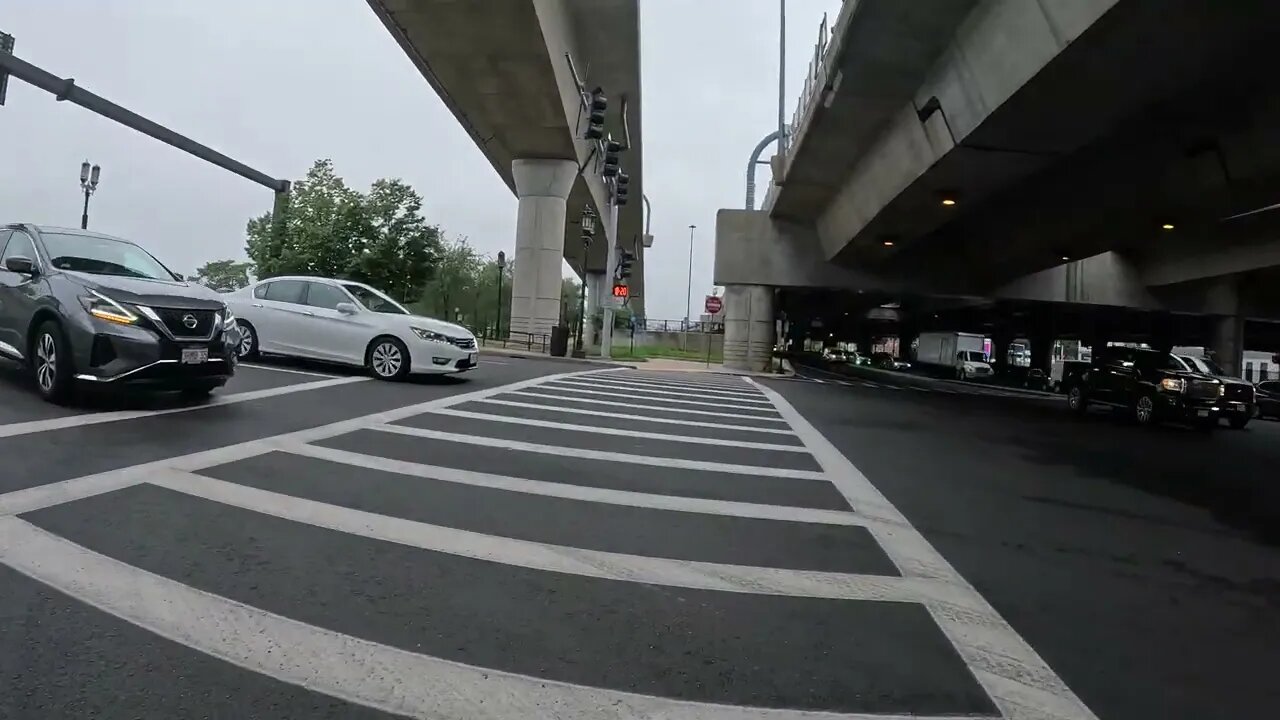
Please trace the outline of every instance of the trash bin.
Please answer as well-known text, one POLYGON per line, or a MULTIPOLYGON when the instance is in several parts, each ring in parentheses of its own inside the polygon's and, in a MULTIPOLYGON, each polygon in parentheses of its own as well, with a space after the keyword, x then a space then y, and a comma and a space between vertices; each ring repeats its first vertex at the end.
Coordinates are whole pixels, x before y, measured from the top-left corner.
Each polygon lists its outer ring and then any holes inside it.
POLYGON ((563 357, 567 355, 569 338, 569 326, 561 325, 551 327, 550 350, 550 355, 558 357, 563 357))

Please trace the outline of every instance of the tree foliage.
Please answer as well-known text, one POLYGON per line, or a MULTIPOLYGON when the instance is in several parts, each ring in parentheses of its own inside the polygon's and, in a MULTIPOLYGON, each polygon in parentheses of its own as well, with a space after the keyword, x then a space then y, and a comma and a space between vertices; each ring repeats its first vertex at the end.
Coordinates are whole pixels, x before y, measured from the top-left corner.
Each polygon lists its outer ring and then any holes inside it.
POLYGON ((482 255, 472 247, 466 238, 458 238, 445 244, 441 252, 435 275, 425 288, 419 307, 424 314, 460 323, 491 336, 509 328, 509 312, 514 266, 509 260, 501 270, 501 297, 499 297, 499 268, 496 260, 482 255), (501 307, 501 330, 496 327, 499 317, 501 307))
POLYGON ((318 160, 303 179, 294 183, 279 238, 274 234, 274 216, 270 212, 248 221, 246 250, 262 278, 293 274, 352 279, 373 285, 401 300, 417 299, 431 277, 441 246, 439 228, 428 225, 421 214, 422 197, 400 179, 382 179, 374 182, 367 194, 351 189, 336 172, 331 160, 318 160))
POLYGON ((211 261, 197 269, 193 280, 219 292, 227 292, 239 289, 248 285, 250 281, 250 274, 255 270, 252 262, 243 262, 227 259, 225 260, 211 261))

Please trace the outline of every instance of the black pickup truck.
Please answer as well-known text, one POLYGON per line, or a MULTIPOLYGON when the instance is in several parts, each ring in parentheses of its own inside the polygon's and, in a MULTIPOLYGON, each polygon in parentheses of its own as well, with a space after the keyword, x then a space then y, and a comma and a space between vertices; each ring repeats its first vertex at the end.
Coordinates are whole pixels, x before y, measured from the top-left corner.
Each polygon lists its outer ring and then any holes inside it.
POLYGON ((1242 379, 1230 376, 1215 362, 1207 358, 1180 354, 1177 358, 1191 371, 1209 375, 1221 381, 1224 386, 1224 395, 1219 405, 1222 417, 1235 429, 1243 429, 1257 413, 1258 406, 1256 390, 1252 383, 1242 379))
MULTIPOLYGON (((1138 424, 1149 425, 1164 421, 1183 422, 1207 429, 1215 427, 1223 414, 1225 386, 1222 381, 1206 374, 1191 371, 1181 360, 1171 354, 1154 350, 1125 347, 1108 347, 1095 355, 1088 370, 1068 391, 1068 405, 1071 410, 1083 414, 1091 404, 1107 405, 1125 410, 1138 424)), ((1238 418, 1229 418, 1233 426, 1237 426, 1238 418)))

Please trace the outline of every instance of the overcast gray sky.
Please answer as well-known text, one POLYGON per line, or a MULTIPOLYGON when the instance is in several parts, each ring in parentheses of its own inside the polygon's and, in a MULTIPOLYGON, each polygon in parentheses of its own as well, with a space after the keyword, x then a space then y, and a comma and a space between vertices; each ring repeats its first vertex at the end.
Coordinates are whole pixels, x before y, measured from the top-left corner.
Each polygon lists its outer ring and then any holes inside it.
MULTIPOLYGON (((515 199, 362 0, 221 0, 215 3, 180 0, 6 0, 0 10, 0 29, 16 36, 17 55, 276 177, 296 178, 318 157, 330 157, 350 184, 363 189, 378 177, 403 177, 424 196, 426 219, 490 254, 514 248, 515 199)), ((778 0, 641 0, 645 191, 653 203, 655 246, 647 256, 648 315, 653 318, 683 318, 690 223, 697 225, 693 267, 694 305, 711 287, 715 211, 722 207, 742 207, 746 158, 759 139, 776 127, 778 0)), ((7 104, 0 111, 0 219, 77 226, 80 213, 78 166, 86 158, 103 166, 101 187, 91 203, 90 227, 140 241, 176 269, 189 272, 207 260, 244 256, 244 222, 270 208, 270 191, 19 82, 11 82, 7 104)), ((809 60, 822 14, 837 12, 841 0, 788 0, 788 119, 809 60)), ((763 166, 759 176, 763 193, 769 173, 763 166)))

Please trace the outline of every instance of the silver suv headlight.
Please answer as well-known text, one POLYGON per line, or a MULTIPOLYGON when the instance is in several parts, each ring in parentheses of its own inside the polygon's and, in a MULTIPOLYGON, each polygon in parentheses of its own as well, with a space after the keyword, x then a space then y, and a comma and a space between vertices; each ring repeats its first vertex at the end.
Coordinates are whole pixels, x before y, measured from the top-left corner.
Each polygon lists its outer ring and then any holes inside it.
POLYGON ((86 288, 87 295, 83 295, 79 298, 82 305, 89 314, 96 318, 109 322, 126 325, 133 325, 139 320, 138 316, 123 305, 113 300, 107 296, 95 290, 86 288))

